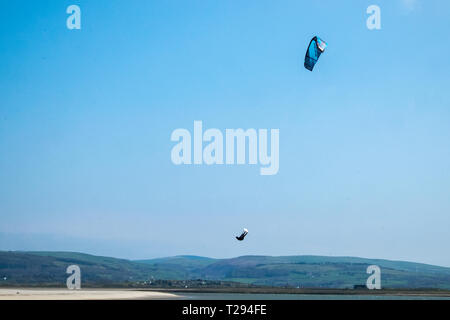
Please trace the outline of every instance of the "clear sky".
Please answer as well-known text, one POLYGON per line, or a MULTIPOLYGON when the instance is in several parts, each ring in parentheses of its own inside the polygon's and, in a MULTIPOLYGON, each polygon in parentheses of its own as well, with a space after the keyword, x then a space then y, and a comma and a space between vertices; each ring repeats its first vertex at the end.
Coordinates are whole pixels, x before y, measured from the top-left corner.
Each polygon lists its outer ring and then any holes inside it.
POLYGON ((184 254, 224 257, 252 254, 283 255, 306 254, 355 256, 406 260, 450 266, 450 82, 449 1, 263 1, 0 1, 0 250, 67 250, 129 258, 146 258, 184 254), (170 159, 172 131, 178 128, 193 130, 193 120, 202 120, 204 128, 275 128, 280 130, 280 169, 276 176, 260 176, 259 165, 174 166, 170 159), (303 68, 303 58, 310 39, 317 34, 329 44, 312 73, 303 68), (81 30, 66 29, 67 7, 73 3, 81 6, 81 30), (366 29, 367 7, 373 3, 381 7, 381 30, 366 29), (251 232, 242 243, 233 239, 245 226, 251 232))

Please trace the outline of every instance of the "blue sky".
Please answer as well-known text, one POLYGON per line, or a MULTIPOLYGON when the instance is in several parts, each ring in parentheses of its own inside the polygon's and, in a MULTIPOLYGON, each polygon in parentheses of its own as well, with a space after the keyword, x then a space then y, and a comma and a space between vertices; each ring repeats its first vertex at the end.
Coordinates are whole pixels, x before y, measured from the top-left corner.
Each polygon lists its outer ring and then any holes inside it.
POLYGON ((170 1, 0 1, 0 250, 68 250, 130 258, 144 258, 185 254, 225 257, 249 254, 289 255, 294 254, 343 255, 408 260, 450 266, 448 247, 450 240, 450 126, 449 57, 450 4, 445 1, 170 1), (258 166, 175 166, 170 159, 172 130, 179 128, 193 129, 193 120, 202 120, 204 128, 276 128, 280 130, 280 169, 276 176, 260 176, 258 166), (308 41, 317 34, 329 44, 312 73, 302 67, 308 41), (80 5, 82 15, 81 30, 66 29, 66 7, 72 4, 80 5), (366 8, 373 3, 381 7, 381 30, 366 29, 366 8), (241 244, 232 238, 245 226, 251 232, 241 244))

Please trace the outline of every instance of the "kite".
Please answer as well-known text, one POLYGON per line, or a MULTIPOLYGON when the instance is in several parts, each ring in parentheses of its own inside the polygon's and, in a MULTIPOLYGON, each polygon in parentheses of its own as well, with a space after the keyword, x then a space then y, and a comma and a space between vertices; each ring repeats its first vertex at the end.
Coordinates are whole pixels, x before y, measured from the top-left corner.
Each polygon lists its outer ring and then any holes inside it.
POLYGON ((236 235, 236 239, 240 241, 244 240, 245 236, 248 234, 248 230, 245 228, 244 228, 242 233, 239 237, 237 236, 236 235))
POLYGON ((312 71, 320 56, 324 51, 327 46, 327 43, 319 38, 320 37, 315 36, 310 42, 305 56, 304 67, 309 70, 312 71))

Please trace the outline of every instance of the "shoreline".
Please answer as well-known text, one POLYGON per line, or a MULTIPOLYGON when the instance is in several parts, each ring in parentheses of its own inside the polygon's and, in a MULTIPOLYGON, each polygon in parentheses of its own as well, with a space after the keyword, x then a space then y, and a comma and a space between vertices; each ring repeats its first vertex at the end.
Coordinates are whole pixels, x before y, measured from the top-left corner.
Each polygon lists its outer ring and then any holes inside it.
POLYGON ((147 299, 151 300, 164 299, 177 299, 180 297, 173 293, 154 291, 146 291, 131 289, 91 289, 89 288, 76 290, 47 288, 0 288, 0 301, 3 300, 116 300, 139 299, 147 299))
POLYGON ((7 288, 0 288, 0 301, 3 300, 173 300, 184 299, 189 296, 196 296, 201 297, 208 294, 215 295, 258 295, 303 296, 310 296, 314 299, 329 296, 341 296, 342 298, 354 296, 367 297, 384 297, 439 298, 450 298, 450 290, 414 289, 393 289, 371 290, 333 289, 303 289, 281 288, 83 288, 79 290, 70 290, 65 288, 25 287, 7 288))

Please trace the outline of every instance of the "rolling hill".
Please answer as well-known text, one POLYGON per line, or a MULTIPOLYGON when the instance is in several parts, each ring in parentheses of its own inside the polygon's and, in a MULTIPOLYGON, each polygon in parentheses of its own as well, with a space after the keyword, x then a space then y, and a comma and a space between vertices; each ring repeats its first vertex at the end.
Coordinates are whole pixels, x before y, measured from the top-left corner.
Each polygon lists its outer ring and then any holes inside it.
POLYGON ((0 286, 21 285, 53 285, 64 286, 67 275, 65 271, 68 265, 77 264, 81 267, 83 286, 142 285, 144 281, 157 280, 188 280, 199 279, 208 281, 225 281, 264 286, 282 286, 312 288, 352 288, 356 285, 364 285, 367 278, 366 270, 369 265, 379 265, 382 271, 382 287, 387 288, 429 288, 450 289, 450 268, 410 262, 348 257, 300 256, 245 256, 228 259, 216 259, 194 256, 182 256, 134 261, 69 252, 4 252, 0 253, 0 286))

